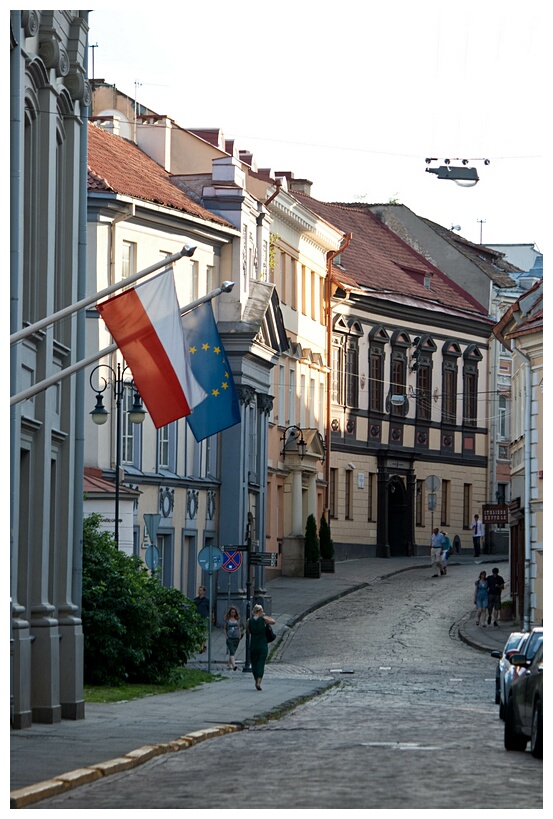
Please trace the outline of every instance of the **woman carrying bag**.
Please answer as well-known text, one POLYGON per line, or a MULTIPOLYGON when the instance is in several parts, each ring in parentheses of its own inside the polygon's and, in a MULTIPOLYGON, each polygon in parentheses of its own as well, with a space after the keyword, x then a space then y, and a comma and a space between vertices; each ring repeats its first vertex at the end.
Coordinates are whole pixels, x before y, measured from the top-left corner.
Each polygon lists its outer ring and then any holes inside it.
POLYGON ((275 619, 265 614, 261 605, 258 604, 253 607, 252 615, 247 622, 247 631, 250 637, 250 658, 252 673, 255 680, 255 686, 257 690, 261 690, 261 684, 263 677, 265 664, 268 653, 268 642, 265 627, 275 623, 275 619))

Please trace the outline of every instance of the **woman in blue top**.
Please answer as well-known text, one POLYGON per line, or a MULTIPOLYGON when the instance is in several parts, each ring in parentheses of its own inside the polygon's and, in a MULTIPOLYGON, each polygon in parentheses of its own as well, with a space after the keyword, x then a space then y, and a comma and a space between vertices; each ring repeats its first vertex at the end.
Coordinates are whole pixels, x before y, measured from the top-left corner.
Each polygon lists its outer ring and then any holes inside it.
POLYGON ((486 621, 488 602, 488 589, 489 589, 486 571, 481 571, 478 579, 475 584, 474 602, 477 608, 476 621, 476 625, 479 626, 482 618, 482 626, 486 628, 486 621))

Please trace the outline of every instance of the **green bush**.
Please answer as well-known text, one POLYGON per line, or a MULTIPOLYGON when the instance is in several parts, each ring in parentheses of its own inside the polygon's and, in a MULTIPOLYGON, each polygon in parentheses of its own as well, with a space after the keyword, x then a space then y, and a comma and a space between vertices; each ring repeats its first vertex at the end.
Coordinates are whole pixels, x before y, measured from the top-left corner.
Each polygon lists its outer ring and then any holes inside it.
POLYGON ((317 534, 317 529, 316 520, 313 514, 310 514, 307 519, 305 533, 305 561, 309 563, 317 563, 320 559, 320 553, 319 540, 317 534))
POLYGON ((327 521, 324 512, 321 516, 319 530, 319 537, 321 558, 328 561, 334 557, 334 546, 333 541, 331 538, 331 531, 330 526, 327 521))
POLYGON ((90 685, 116 685, 126 682, 157 682, 165 680, 173 669, 181 665, 201 647, 205 632, 205 627, 192 602, 177 590, 164 588, 156 577, 152 577, 140 559, 117 550, 112 534, 98 531, 100 515, 91 515, 84 520, 83 537, 82 615, 84 639, 84 681, 90 685))

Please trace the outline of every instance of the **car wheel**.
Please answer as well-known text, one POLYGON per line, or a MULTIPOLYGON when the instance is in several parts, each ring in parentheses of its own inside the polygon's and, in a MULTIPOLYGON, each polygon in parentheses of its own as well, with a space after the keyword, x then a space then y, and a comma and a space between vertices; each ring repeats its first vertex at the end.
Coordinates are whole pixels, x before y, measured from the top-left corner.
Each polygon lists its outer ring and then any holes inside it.
POLYGON ((514 707, 512 698, 510 698, 505 711, 504 745, 505 749, 508 751, 525 751, 527 744, 527 739, 523 736, 517 733, 515 729, 514 712, 514 707))
POLYGON ((539 759, 543 759, 543 729, 542 706, 541 700, 538 700, 534 705, 532 721, 531 744, 531 752, 534 757, 539 759))

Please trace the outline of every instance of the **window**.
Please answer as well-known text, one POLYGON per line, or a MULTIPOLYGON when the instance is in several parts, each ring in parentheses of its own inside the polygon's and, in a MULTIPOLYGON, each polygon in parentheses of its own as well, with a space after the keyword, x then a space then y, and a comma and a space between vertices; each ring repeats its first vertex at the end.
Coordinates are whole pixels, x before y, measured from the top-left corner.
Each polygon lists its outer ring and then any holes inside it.
POLYGON ((369 370, 370 374, 369 383, 369 410, 373 412, 383 412, 384 378, 384 352, 382 348, 379 347, 375 348, 371 348, 369 356, 369 370))
POLYGON ((358 399, 359 367, 358 363, 359 359, 358 343, 357 339, 350 338, 347 343, 346 354, 346 366, 345 370, 346 386, 346 404, 350 407, 358 407, 358 399))
POLYGON ((332 402, 339 405, 343 404, 343 392, 342 390, 344 366, 343 361, 343 351, 342 338, 338 337, 333 337, 332 346, 332 359, 331 390, 331 398, 332 402))
POLYGON ((345 475, 345 520, 353 520, 353 470, 347 469, 345 475))
POLYGON ((442 419, 443 423, 456 424, 456 387, 457 371, 455 365, 451 366, 449 362, 444 364, 443 379, 442 412, 442 419))
POLYGON ((286 421, 287 425, 296 423, 296 373, 295 368, 291 361, 289 372, 289 383, 288 406, 288 417, 286 421))
MULTIPOLYGON (((392 360, 391 387, 391 395, 406 395, 406 361, 405 357, 402 353, 394 352, 392 360)), ((405 405, 396 405, 392 404, 391 410, 392 415, 403 416, 405 413, 405 405)))
POLYGON ((373 473, 369 473, 368 476, 367 488, 368 494, 368 513, 367 520, 372 522, 375 518, 374 515, 375 509, 374 504, 374 500, 373 496, 376 483, 376 475, 373 473))
POLYGON ((337 504, 336 500, 337 488, 337 469, 331 467, 329 477, 329 513, 330 517, 336 519, 337 517, 337 504))
POLYGON ((430 366, 426 364, 420 364, 417 373, 416 403, 417 413, 417 419, 425 421, 430 421, 432 412, 431 401, 431 385, 432 371, 430 366))
POLYGON ((347 321, 344 316, 338 316, 334 327, 335 331, 332 341, 332 363, 331 400, 336 404, 358 408, 359 378, 359 339, 363 333, 362 325, 356 320, 347 321))
POLYGON ((140 429, 140 425, 132 424, 129 414, 134 402, 134 391, 131 385, 125 385, 122 400, 122 410, 123 414, 122 423, 122 463, 135 464, 136 444, 135 435, 138 435, 137 428, 140 429))
POLYGON ((464 484, 463 491, 463 529, 470 529, 472 519, 471 515, 472 503, 472 484, 464 484))
POLYGON ((476 345, 472 344, 467 347, 463 355, 464 362, 463 369, 463 423, 467 426, 476 426, 478 414, 478 364, 482 359, 482 355, 476 345))
POLYGON ((442 480, 441 507, 441 526, 449 526, 450 520, 450 504, 451 482, 448 480, 442 480))
POLYGON ((172 472, 176 472, 176 447, 177 427, 175 422, 159 429, 157 434, 158 440, 158 468, 168 470, 172 472))
POLYGON ((169 468, 169 427, 168 425, 158 429, 158 464, 160 468, 169 468))
POLYGON ((443 361, 442 362, 442 423, 451 424, 457 424, 457 360, 461 354, 461 350, 458 343, 449 338, 444 344, 442 348, 443 361))
POLYGON ((425 484, 423 480, 417 480, 416 485, 416 499, 415 504, 416 526, 424 526, 424 513, 425 491, 425 484))
POLYGON ((500 395, 498 401, 498 435, 502 438, 508 438, 509 431, 508 426, 508 403, 506 395, 500 395))
POLYGON ((127 278, 136 273, 136 243, 127 241, 123 241, 122 245, 121 272, 121 276, 123 279, 127 278))

